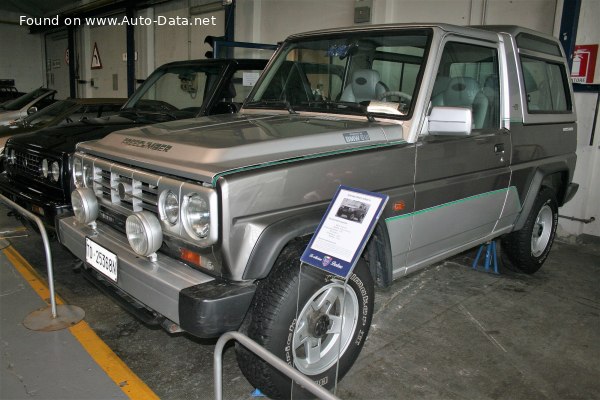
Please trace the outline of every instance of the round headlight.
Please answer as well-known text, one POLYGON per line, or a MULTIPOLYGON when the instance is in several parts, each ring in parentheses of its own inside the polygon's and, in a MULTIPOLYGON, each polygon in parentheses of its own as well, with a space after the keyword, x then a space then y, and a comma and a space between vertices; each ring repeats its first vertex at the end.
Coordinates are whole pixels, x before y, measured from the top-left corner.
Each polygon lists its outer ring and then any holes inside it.
POLYGON ((79 158, 74 158, 73 161, 73 175, 74 183, 76 187, 82 187, 83 185, 83 169, 82 160, 79 158))
POLYGON ((179 216, 179 204, 178 197, 171 191, 163 192, 163 193, 160 211, 161 217, 163 220, 167 220, 171 225, 175 225, 177 223, 179 216))
POLYGON ((57 183, 60 177, 60 167, 58 162, 57 161, 53 161, 55 162, 52 162, 51 167, 52 181, 53 179, 57 183))
POLYGON ((162 231, 160 223, 153 213, 144 211, 131 214, 126 221, 126 232, 129 243, 134 252, 143 256, 150 256, 156 252, 162 245, 162 231))
POLYGON ((47 159, 43 159, 42 162, 41 169, 41 173, 44 178, 47 178, 49 170, 48 161, 47 159))
POLYGON ((92 189, 86 188, 78 188, 72 192, 71 197, 72 206, 75 217, 77 221, 83 224, 88 224, 95 221, 98 215, 98 204, 97 199, 92 189))
POLYGON ((210 228, 210 213, 209 206, 205 199, 198 194, 191 194, 185 198, 183 206, 182 217, 186 231, 193 237, 201 238, 202 239, 208 236, 210 228))
POLYGON ((92 171, 93 173, 93 167, 89 166, 84 166, 83 169, 83 177, 84 185, 87 187, 92 187, 93 185, 93 176, 92 171))

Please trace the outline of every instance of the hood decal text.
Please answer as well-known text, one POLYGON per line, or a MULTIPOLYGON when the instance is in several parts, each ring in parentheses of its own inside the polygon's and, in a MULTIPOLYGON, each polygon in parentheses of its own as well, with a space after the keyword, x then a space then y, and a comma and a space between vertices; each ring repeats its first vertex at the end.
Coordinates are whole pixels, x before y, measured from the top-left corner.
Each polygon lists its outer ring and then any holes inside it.
POLYGON ((151 150, 164 152, 168 152, 173 146, 167 144, 149 141, 137 139, 129 138, 125 138, 121 143, 130 146, 144 148, 151 150))

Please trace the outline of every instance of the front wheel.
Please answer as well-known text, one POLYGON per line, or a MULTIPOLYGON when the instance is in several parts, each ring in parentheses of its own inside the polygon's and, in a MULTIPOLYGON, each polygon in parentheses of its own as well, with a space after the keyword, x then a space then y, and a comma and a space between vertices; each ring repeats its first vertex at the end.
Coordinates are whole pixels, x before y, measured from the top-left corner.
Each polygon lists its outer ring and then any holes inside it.
MULTIPOLYGON (((350 369, 361 350, 369 329, 373 312, 374 285, 367 264, 360 260, 347 284, 340 280, 310 266, 303 266, 300 274, 299 252, 288 248, 283 251, 275 265, 272 273, 259 286, 243 329, 248 336, 322 386, 330 389, 335 385, 338 357, 339 361, 339 380, 350 369)), ((242 347, 237 345, 238 362, 242 371, 251 384, 272 398, 290 398, 292 391, 291 380, 242 347)), ((294 385, 294 398, 309 396, 308 392, 301 390, 298 385, 294 385)))
POLYGON ((506 252, 510 262, 508 266, 522 272, 530 274, 534 273, 540 269, 548 255, 552 246, 556 232, 558 217, 558 206, 555 195, 553 190, 545 187, 540 190, 537 196, 533 206, 523 228, 506 236, 502 242, 503 248, 506 252))

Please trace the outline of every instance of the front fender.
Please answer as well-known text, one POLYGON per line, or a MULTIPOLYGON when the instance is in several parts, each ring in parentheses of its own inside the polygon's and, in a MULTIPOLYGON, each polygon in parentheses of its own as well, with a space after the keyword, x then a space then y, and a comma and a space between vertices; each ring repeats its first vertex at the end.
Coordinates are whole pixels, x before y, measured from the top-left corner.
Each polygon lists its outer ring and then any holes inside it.
POLYGON ((248 260, 247 266, 244 272, 243 279, 261 279, 267 276, 275 262, 278 256, 285 246, 288 243, 295 238, 312 234, 317 228, 323 216, 323 210, 316 210, 310 212, 285 218, 271 224, 265 228, 259 237, 254 247, 248 260))

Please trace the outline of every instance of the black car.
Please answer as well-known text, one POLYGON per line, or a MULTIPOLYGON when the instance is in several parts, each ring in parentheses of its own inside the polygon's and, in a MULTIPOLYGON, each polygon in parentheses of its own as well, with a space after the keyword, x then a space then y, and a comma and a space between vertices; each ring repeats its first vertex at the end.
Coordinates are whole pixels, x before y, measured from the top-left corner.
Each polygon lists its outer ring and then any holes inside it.
POLYGON ((71 168, 69 157, 74 151, 77 143, 101 138, 115 131, 137 126, 202 116, 237 112, 267 61, 256 59, 215 59, 179 61, 163 65, 151 74, 129 99, 117 115, 107 117, 86 119, 72 124, 48 128, 8 139, 5 149, 5 172, 0 175, 0 192, 17 203, 40 216, 48 226, 54 227, 56 217, 71 211, 70 200, 70 176, 71 168))
POLYGON ((57 101, 42 110, 4 126, 0 126, 0 153, 1 153, 8 139, 13 136, 40 130, 46 127, 55 126, 60 124, 71 123, 86 119, 112 115, 116 114, 127 100, 126 98, 98 98, 86 99, 76 98, 57 101))

